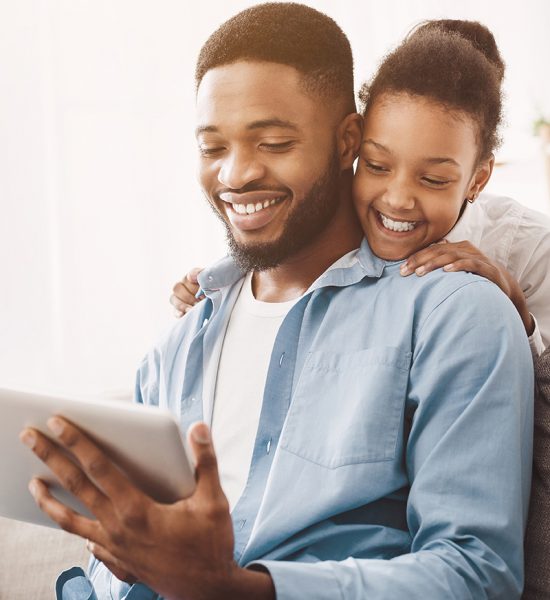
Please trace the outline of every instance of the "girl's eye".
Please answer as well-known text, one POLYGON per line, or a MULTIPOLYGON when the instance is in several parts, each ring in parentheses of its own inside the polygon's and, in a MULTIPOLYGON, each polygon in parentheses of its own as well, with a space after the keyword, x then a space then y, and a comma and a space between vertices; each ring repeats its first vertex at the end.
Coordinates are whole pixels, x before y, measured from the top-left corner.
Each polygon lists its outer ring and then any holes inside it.
POLYGON ((364 160, 365 165, 367 169, 374 173, 385 173, 389 171, 390 170, 385 167, 381 166, 366 160, 364 160))
POLYGON ((423 177, 423 180, 428 184, 437 187, 441 187, 449 183, 451 181, 449 180, 443 180, 435 179, 428 177, 423 177))
POLYGON ((262 143, 260 146, 270 152, 284 152, 290 149, 294 145, 294 141, 285 141, 287 142, 275 143, 262 143))

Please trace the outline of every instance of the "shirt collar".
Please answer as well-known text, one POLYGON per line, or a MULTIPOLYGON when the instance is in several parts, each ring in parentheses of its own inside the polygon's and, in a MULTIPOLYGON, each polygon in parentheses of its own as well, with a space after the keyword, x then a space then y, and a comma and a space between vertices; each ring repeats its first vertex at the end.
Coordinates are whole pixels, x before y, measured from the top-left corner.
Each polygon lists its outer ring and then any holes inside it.
MULTIPOLYGON (((386 261, 373 254, 366 239, 363 239, 361 246, 343 256, 334 263, 310 286, 309 291, 328 286, 334 286, 343 287, 354 284, 366 277, 380 278, 386 266, 396 263, 391 261, 386 261)), ((211 266, 203 270, 198 277, 199 284, 202 290, 207 294, 235 284, 245 275, 235 262, 231 256, 226 256, 211 266)))
POLYGON ((209 292, 213 292, 232 285, 241 279, 245 274, 238 266, 231 256, 225 256, 214 264, 204 269, 198 276, 198 282, 201 289, 208 295, 209 292))

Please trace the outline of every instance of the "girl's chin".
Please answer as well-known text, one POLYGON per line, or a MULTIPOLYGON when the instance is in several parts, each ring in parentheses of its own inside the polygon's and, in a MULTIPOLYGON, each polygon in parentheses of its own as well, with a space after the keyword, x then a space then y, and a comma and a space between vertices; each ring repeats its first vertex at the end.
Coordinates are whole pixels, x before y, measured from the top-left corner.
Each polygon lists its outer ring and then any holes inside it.
POLYGON ((410 256, 416 251, 416 247, 404 248, 396 248, 394 243, 390 249, 387 244, 378 244, 375 240, 372 244, 367 236, 366 236, 372 251, 376 256, 386 261, 395 262, 407 259, 410 256))

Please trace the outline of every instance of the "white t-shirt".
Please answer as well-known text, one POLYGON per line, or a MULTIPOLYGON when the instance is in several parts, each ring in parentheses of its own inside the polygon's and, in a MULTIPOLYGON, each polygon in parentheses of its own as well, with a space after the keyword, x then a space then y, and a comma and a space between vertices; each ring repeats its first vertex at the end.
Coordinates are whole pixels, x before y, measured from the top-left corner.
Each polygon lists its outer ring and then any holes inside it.
POLYGON ((536 328, 530 339, 531 348, 539 355, 550 343, 550 219, 543 214, 523 206, 510 198, 483 193, 473 204, 468 203, 460 219, 453 229, 445 238, 450 242, 457 242, 467 240, 477 247, 489 258, 496 261, 510 272, 519 283, 525 295, 528 308, 536 321, 536 328))
POLYGON ((252 294, 251 274, 247 274, 239 295, 233 308, 224 339, 217 372, 212 420, 212 436, 217 457, 221 483, 232 510, 242 493, 247 481, 262 404, 269 363, 277 334, 284 317, 299 298, 280 303, 269 303, 256 300, 252 294))

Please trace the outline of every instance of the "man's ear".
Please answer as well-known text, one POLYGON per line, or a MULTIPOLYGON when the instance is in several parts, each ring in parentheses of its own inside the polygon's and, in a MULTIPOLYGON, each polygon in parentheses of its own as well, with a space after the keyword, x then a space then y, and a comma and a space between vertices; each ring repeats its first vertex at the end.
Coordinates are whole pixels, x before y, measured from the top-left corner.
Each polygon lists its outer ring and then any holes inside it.
POLYGON ((362 138, 363 126, 363 117, 356 113, 350 113, 342 120, 338 128, 337 137, 338 150, 341 170, 344 171, 351 169, 359 151, 362 138))
POLYGON ((494 166, 495 158, 492 153, 489 158, 481 162, 478 166, 470 184, 467 196, 470 201, 474 201, 487 184, 492 174, 494 166))

